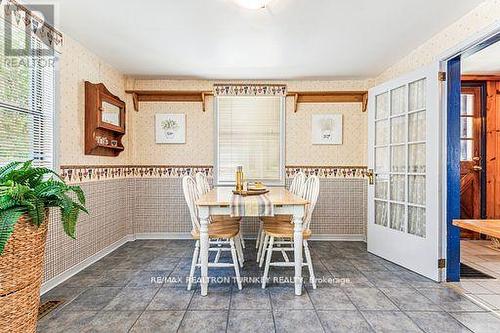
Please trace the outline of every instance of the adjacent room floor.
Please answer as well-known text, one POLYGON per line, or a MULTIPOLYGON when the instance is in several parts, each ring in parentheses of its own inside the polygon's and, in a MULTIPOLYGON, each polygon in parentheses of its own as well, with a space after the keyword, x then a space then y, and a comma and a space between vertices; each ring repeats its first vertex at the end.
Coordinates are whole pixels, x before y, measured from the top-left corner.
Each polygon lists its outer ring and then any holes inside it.
MULTIPOLYGON (((318 285, 315 291, 307 281, 303 296, 295 296, 290 280, 294 270, 271 267, 271 282, 266 289, 261 289, 259 278, 262 273, 255 262, 256 251, 252 242, 246 242, 245 263, 242 274, 245 279, 243 290, 239 290, 230 278, 234 275, 232 270, 210 270, 208 275, 223 277, 210 283, 208 297, 202 297, 196 287, 191 291, 186 291, 186 278, 189 270, 194 241, 168 240, 142 240, 128 243, 44 295, 42 301, 63 299, 65 303, 39 321, 38 332, 169 332, 173 331, 186 332, 200 331, 209 332, 286 332, 293 331, 316 332, 385 332, 390 331, 403 332, 500 332, 500 320, 494 313, 475 303, 455 288, 436 283, 368 253, 365 244, 360 242, 310 242, 318 285)), ((493 280, 489 290, 500 292, 500 282, 493 280)))
POLYGON ((492 279, 462 279, 460 283, 451 284, 468 296, 478 302, 483 304, 490 309, 500 315, 500 250, 494 248, 491 241, 487 240, 461 240, 461 262, 482 272, 494 278, 492 279))

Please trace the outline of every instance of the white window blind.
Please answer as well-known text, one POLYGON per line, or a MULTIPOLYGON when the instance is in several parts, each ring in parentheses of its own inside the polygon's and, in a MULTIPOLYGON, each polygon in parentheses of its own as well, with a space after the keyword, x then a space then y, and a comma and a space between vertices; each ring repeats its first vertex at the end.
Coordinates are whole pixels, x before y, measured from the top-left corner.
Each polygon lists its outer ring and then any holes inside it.
POLYGON ((271 185, 284 185, 284 98, 275 96, 220 96, 216 98, 217 112, 217 145, 216 178, 218 184, 234 184, 236 168, 241 164, 246 180, 259 180, 271 185))
POLYGON ((42 58, 36 50, 47 47, 39 39, 32 35, 27 36, 25 31, 16 27, 12 27, 10 36, 6 32, 4 21, 0 18, 0 156, 0 165, 15 161, 34 160, 33 165, 54 168, 53 130, 55 78, 54 57, 44 55, 42 58), (24 48, 26 43, 32 43, 31 50, 31 56, 10 56, 5 50, 5 44, 11 42, 13 48, 24 48))

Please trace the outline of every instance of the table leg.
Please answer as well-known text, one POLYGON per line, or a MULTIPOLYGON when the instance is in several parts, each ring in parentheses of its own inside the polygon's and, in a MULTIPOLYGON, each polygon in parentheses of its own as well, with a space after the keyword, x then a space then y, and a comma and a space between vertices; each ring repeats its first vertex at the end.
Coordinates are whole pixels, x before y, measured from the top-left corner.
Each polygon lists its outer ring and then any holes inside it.
POLYGON ((209 238, 208 234, 209 212, 209 208, 207 207, 199 206, 198 210, 200 225, 200 252, 201 274, 200 284, 201 286, 201 295, 206 296, 208 292, 208 262, 209 238))
POLYGON ((303 256, 302 252, 303 232, 303 223, 304 207, 299 206, 296 207, 293 215, 294 231, 294 259, 295 275, 294 279, 295 287, 295 295, 301 295, 302 291, 302 272, 303 256))

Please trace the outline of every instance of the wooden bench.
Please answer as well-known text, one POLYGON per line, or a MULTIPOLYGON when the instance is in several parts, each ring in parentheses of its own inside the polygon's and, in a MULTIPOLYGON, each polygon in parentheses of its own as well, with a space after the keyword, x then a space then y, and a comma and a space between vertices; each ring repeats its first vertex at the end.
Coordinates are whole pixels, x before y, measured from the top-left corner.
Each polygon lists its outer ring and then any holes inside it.
POLYGON ((495 247, 500 248, 500 220, 486 220, 488 219, 480 220, 463 220, 457 219, 459 220, 453 220, 453 225, 468 230, 477 232, 491 237, 495 247))

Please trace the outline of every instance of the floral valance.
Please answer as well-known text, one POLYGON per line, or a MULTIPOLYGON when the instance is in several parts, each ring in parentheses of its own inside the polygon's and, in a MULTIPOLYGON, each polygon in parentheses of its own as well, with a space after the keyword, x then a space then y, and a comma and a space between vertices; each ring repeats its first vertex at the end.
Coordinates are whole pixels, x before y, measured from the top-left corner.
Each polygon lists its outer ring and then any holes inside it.
MULTIPOLYGON (((57 30, 34 13, 29 9, 18 3, 14 0, 1 0, 2 9, 1 14, 1 18, 15 27, 24 31, 28 31, 39 39, 49 48, 60 53, 63 43, 63 36, 61 32, 57 30)), ((53 10, 53 8, 48 8, 49 5, 39 5, 42 6, 46 6, 49 10, 53 10)), ((4 29, 3 22, 1 29, 4 29)))
POLYGON ((286 85, 273 85, 241 84, 214 84, 214 96, 286 96, 287 92, 286 85))

